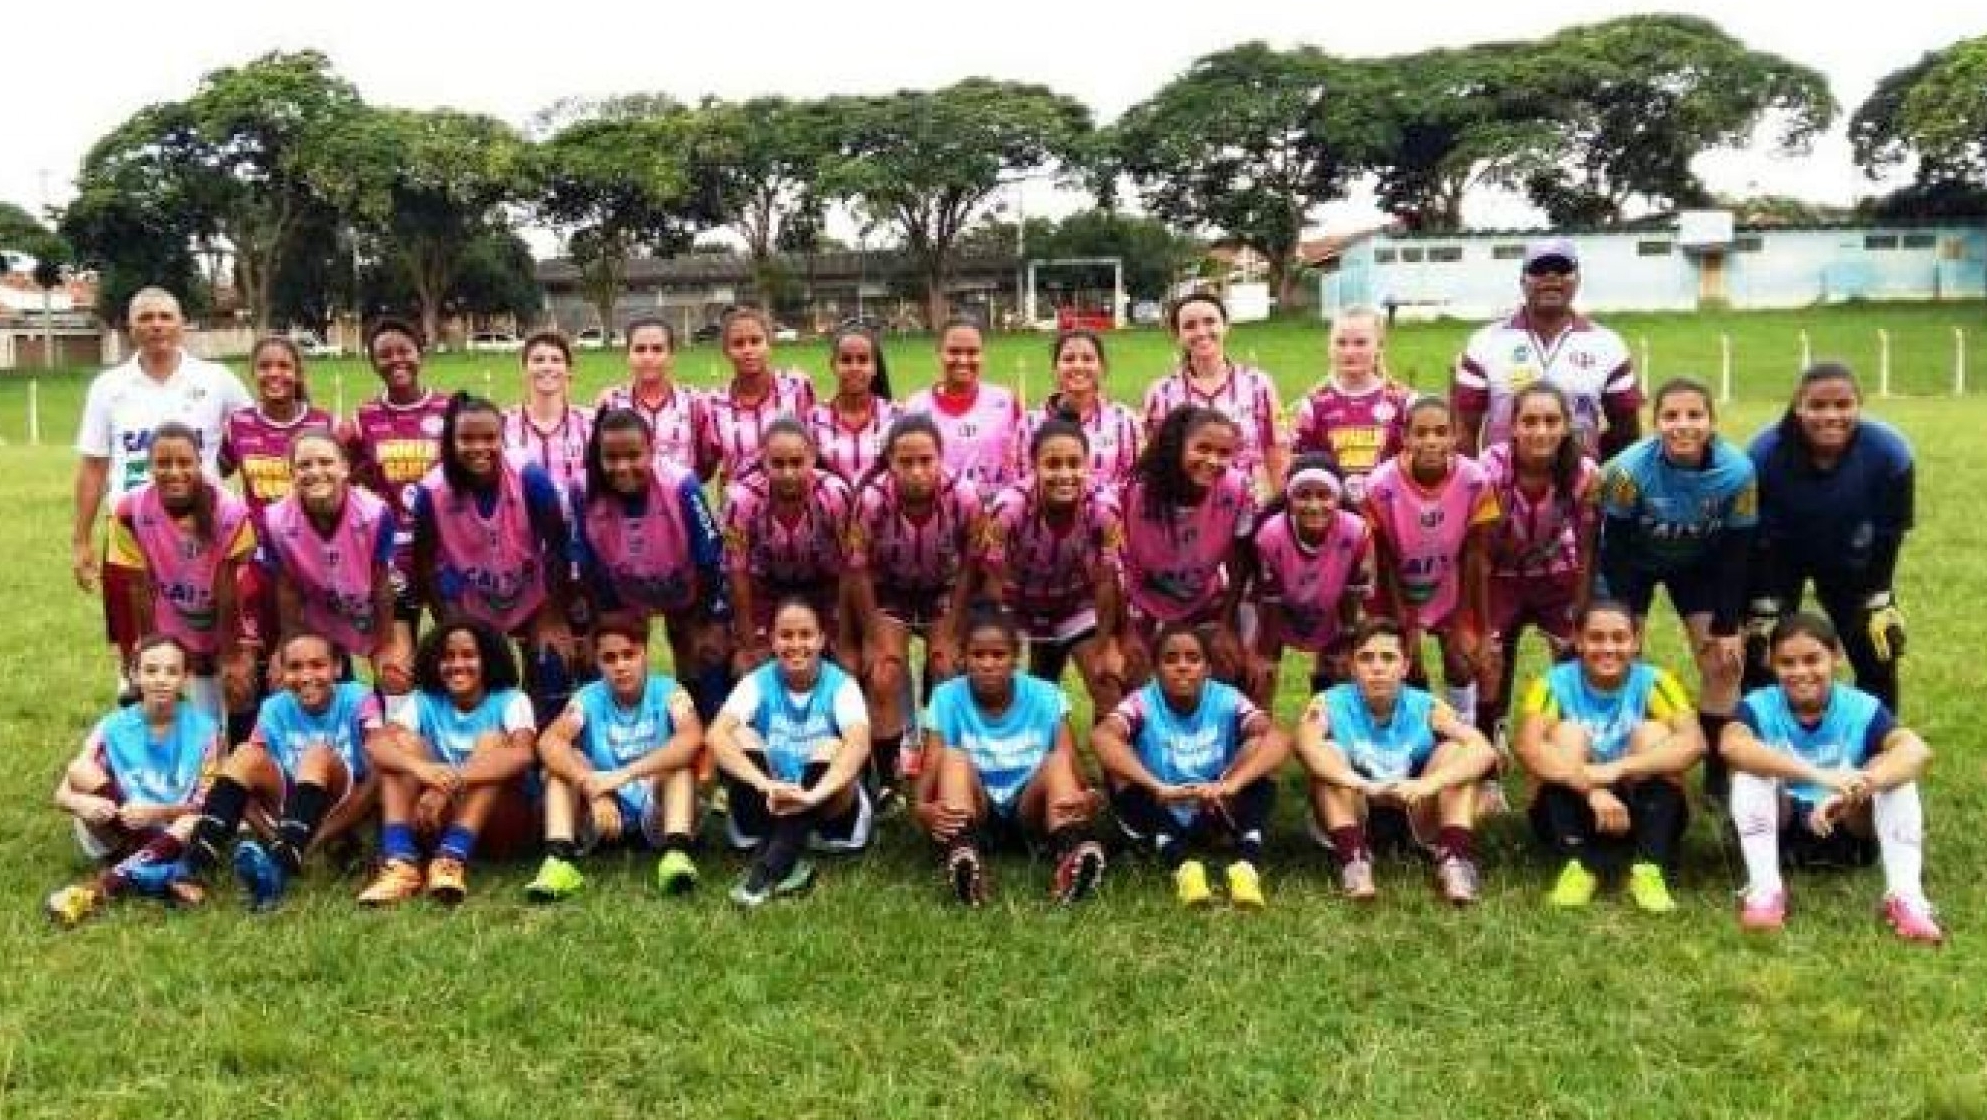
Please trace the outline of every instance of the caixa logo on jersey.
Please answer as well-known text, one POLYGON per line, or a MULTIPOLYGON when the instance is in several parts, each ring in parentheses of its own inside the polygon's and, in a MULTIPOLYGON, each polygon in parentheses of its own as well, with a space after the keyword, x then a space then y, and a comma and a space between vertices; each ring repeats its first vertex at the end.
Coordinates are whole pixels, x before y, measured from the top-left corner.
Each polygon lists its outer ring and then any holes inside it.
MULTIPOLYGON (((141 430, 128 430, 121 433, 120 444, 126 455, 135 455, 147 452, 153 442, 154 432, 148 428, 141 430)), ((197 449, 204 450, 205 432, 194 429, 194 442, 197 449)))

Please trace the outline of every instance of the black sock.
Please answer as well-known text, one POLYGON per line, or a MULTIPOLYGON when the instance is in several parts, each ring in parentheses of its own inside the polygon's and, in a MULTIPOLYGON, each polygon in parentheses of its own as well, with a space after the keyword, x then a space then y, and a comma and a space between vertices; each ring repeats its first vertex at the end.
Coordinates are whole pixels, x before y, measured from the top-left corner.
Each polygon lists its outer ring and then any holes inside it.
POLYGON ((1655 777, 1638 782, 1626 800, 1631 812, 1633 834, 1637 859, 1674 871, 1677 852, 1687 824, 1687 805, 1681 790, 1670 782, 1655 777))
POLYGON ((1716 714, 1700 711, 1698 718, 1706 743, 1704 788, 1707 793, 1717 796, 1724 796, 1729 786, 1728 772, 1720 750, 1721 732, 1731 719, 1730 714, 1716 714))
POLYGON ((548 856, 567 862, 573 861, 577 855, 575 842, 570 839, 546 840, 545 848, 548 856))
POLYGON ((897 779, 897 767, 904 734, 873 737, 869 762, 872 776, 878 790, 897 779))
POLYGON ((812 826, 811 814, 797 814, 776 818, 770 835, 761 848, 759 863, 764 870, 769 884, 778 884, 792 872, 802 853, 812 826))
POLYGON ((1086 838, 1083 826, 1076 824, 1066 824, 1052 831, 1050 835, 1051 848, 1059 858, 1072 850, 1086 838))
POLYGON ((1187 846, 1182 839, 1169 833, 1161 832, 1154 836, 1154 849, 1156 854, 1168 870, 1177 870, 1187 859, 1187 846))
POLYGON ((286 803, 283 819, 277 823, 275 854, 293 875, 301 871, 303 857, 330 807, 331 799, 329 791, 322 785, 312 782, 300 782, 293 787, 286 803))
POLYGON ((215 779, 202 802, 202 812, 195 826, 186 856, 189 865, 195 873, 204 871, 219 861, 222 849, 238 829, 248 798, 248 790, 231 776, 223 775, 215 779))
POLYGON ((671 852, 688 852, 692 845, 692 838, 688 833, 666 833, 662 840, 661 849, 665 854, 671 852))
POLYGON ((1238 837, 1236 844, 1237 854, 1242 861, 1257 864, 1262 861, 1263 845, 1261 833, 1252 832, 1238 837))

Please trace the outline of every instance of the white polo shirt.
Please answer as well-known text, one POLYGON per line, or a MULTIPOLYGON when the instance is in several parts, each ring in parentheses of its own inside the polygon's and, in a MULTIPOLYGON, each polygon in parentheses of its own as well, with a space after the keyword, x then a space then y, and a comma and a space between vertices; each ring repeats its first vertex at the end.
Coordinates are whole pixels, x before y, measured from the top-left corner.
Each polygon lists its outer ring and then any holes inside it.
POLYGON ((1508 440, 1514 395, 1533 381, 1544 380, 1559 388, 1569 398, 1574 425, 1588 454, 1596 455, 1605 412, 1639 409, 1642 398, 1629 349, 1617 333, 1577 314, 1555 339, 1540 338, 1521 309, 1508 318, 1483 326, 1472 335, 1458 361, 1453 375, 1453 399, 1457 407, 1484 414, 1480 447, 1488 447, 1508 440))
POLYGON ((218 458, 226 415, 255 403, 240 381, 224 366, 181 350, 178 364, 172 375, 162 382, 148 376, 140 366, 138 355, 97 375, 89 387, 76 444, 79 454, 110 459, 107 508, 126 492, 148 480, 151 437, 158 425, 174 420, 187 424, 200 435, 203 466, 218 477, 218 458))

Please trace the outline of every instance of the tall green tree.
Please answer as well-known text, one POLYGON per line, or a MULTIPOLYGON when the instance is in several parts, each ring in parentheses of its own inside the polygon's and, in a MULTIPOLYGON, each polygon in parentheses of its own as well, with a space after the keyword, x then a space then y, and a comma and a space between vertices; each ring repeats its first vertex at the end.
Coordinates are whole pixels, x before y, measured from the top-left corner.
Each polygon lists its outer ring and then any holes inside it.
POLYGON ((79 179, 79 195, 134 194, 138 211, 180 210, 179 220, 208 251, 227 253, 243 299, 257 328, 267 329, 277 263, 311 206, 327 195, 337 195, 353 169, 334 154, 344 150, 334 139, 362 108, 356 89, 332 71, 328 58, 313 50, 292 54, 270 53, 242 66, 209 73, 189 100, 143 109, 102 140, 86 158, 79 179))
POLYGON ((1537 72, 1538 62, 1523 44, 1487 43, 1362 62, 1383 91, 1384 147, 1370 159, 1380 205, 1413 229, 1450 232, 1463 227, 1463 202, 1471 189, 1491 185, 1514 188, 1549 166, 1559 134, 1561 104, 1537 72))
POLYGON ((822 163, 822 193, 853 202, 863 215, 895 227, 923 276, 928 320, 935 324, 948 315, 946 288, 959 239, 997 191, 1012 177, 1041 171, 1076 172, 1083 138, 1093 127, 1089 110, 1078 101, 1039 85, 971 78, 935 91, 903 91, 889 96, 837 99, 825 108, 840 131, 840 147, 822 163))
POLYGON ((1380 87, 1369 70, 1306 47, 1280 52, 1261 42, 1249 42, 1201 58, 1185 73, 1127 112, 1113 128, 1113 165, 1135 184, 1153 213, 1177 226, 1220 233, 1263 254, 1271 263, 1271 284, 1283 300, 1290 296, 1294 252, 1313 207, 1343 195, 1348 179, 1383 149, 1388 135, 1380 87))
POLYGON ((445 298, 454 286, 466 254, 490 231, 508 229, 503 206, 529 198, 528 148, 518 132, 492 117, 449 110, 415 111, 390 109, 370 111, 363 126, 352 131, 359 142, 352 155, 367 171, 357 178, 351 210, 372 255, 392 262, 406 273, 426 337, 437 338, 445 298))
POLYGON ((207 301, 193 250, 196 241, 211 240, 215 233, 210 208, 197 191, 196 177, 165 173, 165 169, 193 163, 200 143, 192 114, 183 102, 148 105, 101 139, 85 155, 77 181, 77 194, 64 209, 59 229, 76 251, 77 263, 98 272, 98 312, 108 323, 122 324, 130 297, 145 286, 158 285, 177 293, 189 315, 200 313, 207 301))
POLYGON ((1914 185, 1922 196, 1955 186, 1987 188, 1987 36, 1956 42, 1886 76, 1851 118, 1849 129, 1856 161, 1873 177, 1915 160, 1914 185))
POLYGON ((717 225, 724 215, 719 199, 698 176, 691 155, 697 137, 692 116, 678 107, 667 107, 650 115, 584 119, 570 124, 538 146, 533 157, 535 210, 542 219, 565 233, 568 254, 581 273, 582 285, 605 326, 612 329, 614 304, 623 290, 628 261, 640 254, 666 255, 687 251, 698 232, 717 225))
POLYGON ((826 158, 836 149, 838 137, 830 110, 825 105, 765 96, 740 103, 707 100, 695 113, 699 142, 697 174, 714 180, 727 226, 742 238, 756 271, 763 273, 781 246, 788 223, 807 223, 820 209, 812 187, 826 158))
POLYGON ((1632 200, 1673 207, 1707 203, 1710 197, 1690 165, 1705 150, 1748 145, 1764 126, 1774 129, 1774 146, 1787 152, 1800 151, 1834 119, 1838 108, 1823 74, 1780 56, 1749 48, 1706 19, 1679 15, 1638 15, 1559 31, 1531 48, 1526 70, 1539 93, 1559 103, 1558 156, 1552 169, 1531 175, 1527 185, 1532 198, 1562 224, 1619 221, 1632 200))

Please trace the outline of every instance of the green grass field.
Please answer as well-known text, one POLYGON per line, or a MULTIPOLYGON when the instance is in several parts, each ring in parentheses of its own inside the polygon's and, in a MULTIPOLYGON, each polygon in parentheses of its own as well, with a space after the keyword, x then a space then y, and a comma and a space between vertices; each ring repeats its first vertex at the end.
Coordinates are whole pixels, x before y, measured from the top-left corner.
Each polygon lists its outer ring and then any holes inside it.
MULTIPOLYGON (((1486 900, 1464 914, 1440 906, 1417 867, 1383 865, 1379 905, 1354 911, 1301 831, 1297 783, 1287 776, 1265 874, 1272 906, 1262 915, 1179 911, 1158 868, 1122 860, 1094 905, 1063 913, 1043 900, 1048 868, 1013 856, 995 863, 996 904, 979 914, 947 906, 929 853, 897 822, 870 856, 829 866, 811 898, 741 916, 712 888, 687 903, 653 894, 647 858, 612 856, 589 863, 589 893, 557 909, 532 909, 520 896, 528 865, 477 868, 465 906, 362 913, 351 901, 360 880, 316 869, 276 915, 248 917, 229 887, 203 912, 171 913, 134 901, 71 933, 52 929, 37 909, 43 894, 84 869, 48 796, 57 770, 111 691, 94 600, 75 592, 67 575, 70 451, 85 372, 41 378, 42 447, 27 447, 23 383, 0 380, 0 553, 13 559, 0 601, 0 958, 0 1116, 931 1116, 1216 1117, 1987 1116, 1987 965, 1983 950, 1987 738, 1973 708, 1987 642, 1987 519, 1980 518, 1987 400, 1949 398, 1954 325, 1967 329, 1977 380, 1987 380, 1987 315, 1979 303, 1745 315, 1618 317, 1624 335, 1648 338, 1655 375, 1716 371, 1719 332, 1733 336, 1737 389, 1724 429, 1747 436, 1778 412, 1807 328, 1816 356, 1841 355, 1874 376, 1877 328, 1892 332, 1898 399, 1870 404, 1912 436, 1920 456, 1920 522, 1901 565, 1900 596, 1912 624, 1904 714, 1938 752, 1928 787, 1930 889, 1952 938, 1941 952, 1898 944, 1873 918, 1877 875, 1791 879, 1795 910, 1785 937, 1742 938, 1730 915, 1732 880, 1707 821, 1693 821, 1677 915, 1647 919, 1612 894, 1577 916, 1543 909, 1550 869, 1512 817, 1485 829, 1486 900)), ((1324 336, 1313 324, 1238 328, 1231 349, 1274 370, 1288 397, 1321 375, 1324 336)), ((1404 326, 1392 342, 1393 367, 1425 388, 1439 384, 1465 326, 1404 326)), ((1163 336, 1137 332, 1113 341, 1113 389, 1128 398, 1167 361, 1163 336)), ((990 375, 1044 389, 1046 341, 1002 338, 991 347, 990 375)), ((509 357, 437 359, 439 384, 479 386, 487 368, 501 400, 517 395, 509 357)), ((927 339, 892 340, 899 387, 928 383, 935 366, 927 339)), ((350 361, 311 371, 320 400, 341 371, 348 403, 370 388, 370 375, 350 361)), ((739 863, 708 850, 701 861, 710 888, 728 884, 739 863)), ((581 377, 588 390, 614 376, 613 355, 587 355, 581 377)), ((710 380, 718 357, 701 347, 680 360, 691 381, 710 380)), ((1656 657, 1681 668, 1672 621, 1656 624, 1656 657)), ((824 373, 822 345, 784 348, 782 358, 824 373)), ((1278 714, 1295 716, 1299 674, 1288 672, 1278 714)))

